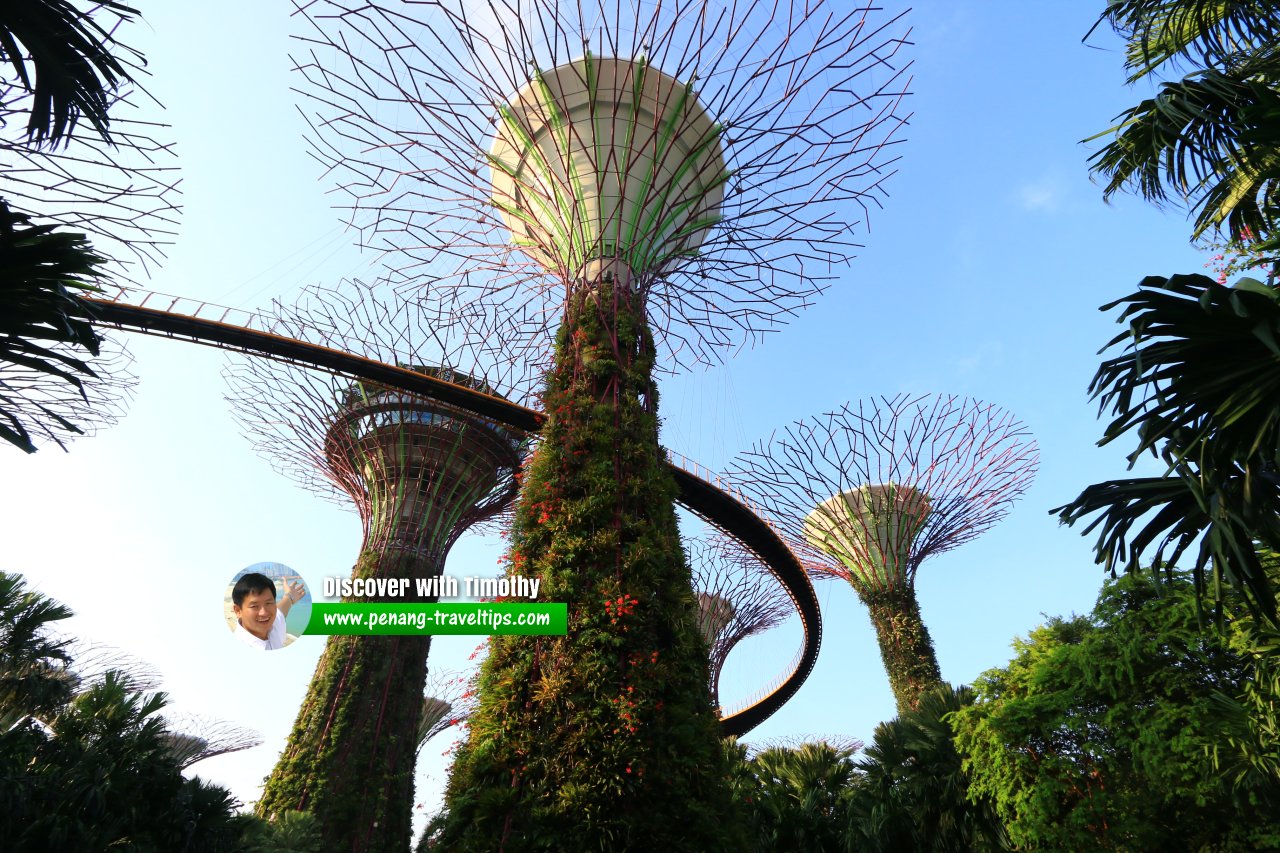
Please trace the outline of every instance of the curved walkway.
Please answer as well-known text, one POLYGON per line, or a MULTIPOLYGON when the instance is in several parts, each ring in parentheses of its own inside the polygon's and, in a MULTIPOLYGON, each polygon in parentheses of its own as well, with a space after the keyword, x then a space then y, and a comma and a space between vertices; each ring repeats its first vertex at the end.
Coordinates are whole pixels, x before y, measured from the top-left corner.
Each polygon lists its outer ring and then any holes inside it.
MULTIPOLYGON (((175 299, 168 309, 158 309, 108 300, 91 299, 97 323, 137 332, 180 339, 267 357, 392 386, 446 402, 517 429, 538 432, 546 415, 506 400, 399 367, 225 321, 232 309, 223 309, 218 320, 171 311, 180 300, 175 299)), ((822 625, 816 594, 800 563, 774 530, 740 498, 733 495, 711 476, 699 476, 674 461, 668 462, 679 489, 679 504, 736 538, 766 564, 787 590, 798 611, 804 630, 804 643, 795 669, 777 688, 759 700, 720 720, 725 735, 741 736, 767 719, 793 696, 811 672, 820 647, 822 625)), ((197 303, 197 310, 208 305, 197 303)))

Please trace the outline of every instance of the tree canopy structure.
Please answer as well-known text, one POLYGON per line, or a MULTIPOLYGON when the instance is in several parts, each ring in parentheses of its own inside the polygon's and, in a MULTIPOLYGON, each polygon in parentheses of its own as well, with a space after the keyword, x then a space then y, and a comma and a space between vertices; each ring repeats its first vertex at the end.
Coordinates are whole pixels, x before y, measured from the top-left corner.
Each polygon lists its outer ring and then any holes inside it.
POLYGON ((314 152, 347 200, 350 224, 401 273, 408 293, 417 288, 416 270, 454 267, 451 301, 474 329, 522 329, 542 360, 589 257, 627 257, 636 295, 667 365, 718 360, 727 348, 755 339, 810 302, 856 250, 856 233, 886 196, 885 183, 895 171, 897 133, 910 117, 902 108, 910 64, 899 55, 910 34, 902 18, 861 4, 747 2, 743 3, 518 0, 486 4, 449 0, 428 5, 326 1, 301 6, 311 27, 302 37, 308 51, 293 59, 303 75, 314 152), (586 189, 582 179, 589 171, 600 177, 599 191, 586 189), (539 134, 533 127, 554 116, 555 133, 539 134))
POLYGON ((124 284, 155 266, 176 224, 178 179, 171 146, 154 138, 157 125, 140 119, 137 101, 148 96, 135 81, 141 74, 142 56, 116 39, 115 30, 136 15, 136 10, 115 2, 98 3, 83 11, 67 0, 32 0, 0 8, 0 268, 4 273, 0 288, 0 438, 30 453, 45 439, 64 447, 66 439, 116 419, 133 379, 116 345, 101 353, 102 338, 90 323, 92 313, 80 297, 106 283, 124 284))
POLYGON ((993 405, 953 396, 900 396, 855 402, 813 419, 796 422, 737 457, 726 475, 763 508, 814 576, 844 578, 869 610, 900 713, 914 708, 922 692, 941 681, 931 638, 922 620, 914 589, 915 574, 924 559, 969 541, 1003 518, 1013 501, 1029 487, 1037 468, 1038 452, 1025 427, 1009 413, 993 405))
POLYGON ((689 547, 693 582, 699 609, 699 629, 710 651, 711 687, 716 706, 721 706, 719 683, 723 668, 731 651, 742 641, 779 625, 796 611, 786 591, 760 562, 731 538, 722 535, 693 541, 689 547))
POLYGON ((418 752, 422 750, 428 741, 451 728, 466 726, 468 718, 475 706, 474 678, 452 671, 431 671, 428 675, 424 691, 423 706, 418 726, 418 752))
MULTIPOLYGON (((237 415, 259 447, 281 470, 328 497, 344 500, 360 513, 364 535, 352 577, 430 578, 441 574, 448 549, 466 529, 505 510, 515 495, 515 475, 526 447, 525 435, 448 404, 386 386, 312 373, 292 365, 250 359, 227 371, 237 415)), ((419 744, 430 636, 330 637, 283 753, 257 807, 264 816, 293 809, 313 812, 331 844, 342 849, 401 850, 410 844, 414 763, 419 744)), ((309 290, 297 306, 275 306, 275 332, 413 369, 493 394, 500 387, 517 398, 528 388, 529 370, 475 360, 459 366, 468 354, 415 306, 379 302, 375 288, 350 283, 336 290, 309 290)))
POLYGON ((707 851, 740 847, 708 683, 707 655, 673 508, 675 489, 658 442, 656 367, 715 360, 727 348, 752 340, 809 301, 854 247, 854 226, 881 197, 907 80, 896 54, 906 38, 900 19, 856 4, 746 2, 734 4, 526 0, 488 4, 446 0, 439 3, 306 3, 308 55, 296 59, 315 132, 313 149, 350 200, 351 219, 369 245, 386 251, 411 293, 418 269, 454 265, 444 301, 476 338, 525 345, 528 360, 547 365, 542 439, 527 465, 513 527, 508 572, 539 576, 546 601, 567 601, 570 617, 565 637, 498 637, 481 671, 479 704, 454 767, 436 838, 446 849, 594 849, 643 845, 707 851))

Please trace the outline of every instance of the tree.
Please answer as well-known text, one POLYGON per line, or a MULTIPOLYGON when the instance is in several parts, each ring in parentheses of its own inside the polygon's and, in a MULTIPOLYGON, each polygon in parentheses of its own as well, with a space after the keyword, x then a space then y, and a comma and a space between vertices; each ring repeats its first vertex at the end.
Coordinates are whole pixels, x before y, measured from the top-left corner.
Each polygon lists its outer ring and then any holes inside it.
POLYGON ((50 438, 63 447, 60 432, 82 433, 84 429, 71 419, 78 398, 87 403, 89 398, 84 379, 96 376, 78 350, 99 355, 101 339, 91 324, 89 310, 78 294, 100 290, 93 282, 104 259, 94 253, 83 235, 58 231, 48 225, 35 225, 0 200, 0 437, 29 453, 36 451, 32 431, 50 438), (26 380, 15 382, 14 372, 19 370, 26 380))
MULTIPOLYGON (((108 259, 93 250, 83 233, 55 230, 53 223, 35 222, 9 199, 0 199, 0 374, 0 437, 29 453, 35 451, 34 437, 47 437, 65 448, 63 436, 84 433, 83 421, 106 415, 115 396, 108 379, 98 383, 92 400, 85 380, 98 378, 83 355, 99 356, 102 339, 91 324, 92 312, 80 296, 94 290, 108 259)), ((109 112, 142 56, 113 38, 115 26, 134 17, 137 11, 115 2, 101 2, 84 12, 67 0, 30 0, 0 7, 0 67, 9 73, 0 79, 0 121, 25 114, 26 130, 23 138, 0 140, 6 169, 14 167, 9 158, 36 169, 57 163, 56 147, 72 145, 80 118, 87 119, 99 141, 115 147, 109 112), (104 27, 94 16, 114 16, 115 22, 104 27)), ((78 212, 70 215, 73 221, 86 209, 100 213, 126 207, 135 195, 145 197, 152 191, 140 177, 149 169, 131 172, 110 159, 110 168, 127 173, 126 182, 95 200, 98 191, 73 195, 78 212)), ((5 184, 6 195, 18 195, 38 208, 54 207, 55 221, 67 216, 55 210, 65 199, 66 173, 54 178, 56 189, 41 187, 39 177, 5 184)), ((147 211, 122 219, 103 216, 104 224, 86 223, 87 227, 110 234, 112 227, 147 232, 147 211)), ((141 140, 127 133, 122 147, 137 148, 141 140)), ((77 148, 68 162, 92 160, 77 148)))
POLYGON ((165 694, 136 692, 127 673, 111 670, 87 684, 75 675, 67 643, 51 636, 54 625, 72 615, 68 608, 27 589, 19 576, 0 572, 0 765, 0 847, 10 851, 101 850, 124 845, 139 851, 229 851, 242 849, 243 822, 233 817, 237 803, 226 790, 181 775, 162 716, 165 694))
POLYGON ((1100 22, 1105 21, 1127 42, 1126 65, 1131 83, 1155 76, 1159 71, 1190 63, 1196 69, 1180 80, 1161 83, 1160 93, 1119 115, 1117 125, 1100 135, 1115 133, 1115 138, 1091 158, 1093 171, 1106 180, 1105 196, 1129 187, 1156 204, 1172 200, 1187 204, 1195 218, 1194 237, 1225 228, 1232 238, 1250 234, 1254 243, 1274 251, 1280 247, 1276 230, 1280 204, 1280 7, 1265 0, 1110 0, 1100 22))
POLYGON ((653 340, 632 297, 604 280, 595 291, 577 293, 558 336, 555 363, 547 379, 544 404, 549 416, 536 450, 524 469, 522 494, 516 505, 507 560, 512 573, 539 576, 548 599, 568 602, 570 625, 566 636, 494 636, 479 678, 479 701, 452 770, 436 843, 449 850, 629 849, 637 845, 704 851, 740 849, 736 816, 729 794, 709 687, 708 650, 697 629, 697 612, 672 504, 676 487, 658 448, 653 340))
POLYGON ((743 849, 759 851, 841 850, 846 848, 845 835, 857 772, 852 756, 857 745, 833 744, 826 741, 801 742, 793 746, 770 746, 750 756, 747 746, 727 737, 723 744, 730 768, 730 782, 734 796, 747 819, 749 846, 743 849))
POLYGON ((1216 696, 1239 694, 1254 676, 1250 662, 1233 639, 1204 631, 1198 617, 1194 584, 1182 573, 1162 568, 1160 585, 1144 575, 1126 575, 1105 585, 1090 616, 1052 619, 1015 644, 1016 656, 1009 666, 984 672, 975 685, 977 702, 952 716, 957 747, 970 778, 970 798, 989 797, 1015 846, 1040 850, 1125 849, 1152 850, 1253 850, 1280 847, 1280 827, 1264 793, 1237 788, 1213 767, 1212 750, 1228 733, 1216 696))
POLYGON ((850 751, 821 741, 790 748, 777 747, 766 749, 747 761, 750 783, 737 791, 750 818, 751 836, 759 851, 789 850, 837 850, 843 848, 856 770, 850 751))
POLYGON ((967 851, 1005 848, 1003 828, 986 798, 970 799, 968 775, 953 742, 951 715, 974 702, 974 692, 966 686, 956 687, 944 683, 922 694, 918 707, 878 726, 857 767, 860 772, 849 817, 849 849, 881 851, 967 851))
MULTIPOLYGON (((1090 391, 1114 416, 1100 444, 1135 430, 1139 442, 1129 462, 1150 451, 1169 466, 1163 476, 1115 480, 1090 486, 1071 503, 1053 510, 1068 524, 1099 512, 1084 532, 1101 527, 1097 548, 1099 562, 1136 569, 1146 547, 1156 544, 1154 561, 1173 560, 1200 539, 1193 571, 1199 590, 1212 560, 1214 597, 1221 603, 1223 579, 1241 587, 1255 605, 1275 619, 1274 593, 1266 582, 1253 547, 1255 538, 1271 549, 1278 545, 1275 508, 1280 505, 1280 412, 1275 391, 1280 381, 1276 290, 1251 279, 1241 279, 1232 290, 1199 275, 1145 278, 1136 292, 1102 308, 1125 307, 1119 319, 1130 327, 1107 346, 1128 343, 1127 352, 1101 364, 1090 391)), ((1196 69, 1180 81, 1162 83, 1160 94, 1121 114, 1114 139, 1092 158, 1093 171, 1106 180, 1105 197, 1129 187, 1153 203, 1184 202, 1196 217, 1193 237, 1223 230, 1230 250, 1250 256, 1247 266, 1269 266, 1272 282, 1280 255, 1278 185, 1280 161, 1280 7, 1260 0, 1113 0, 1102 16, 1127 43, 1126 63, 1131 83, 1188 63, 1196 69)))
POLYGON ((942 683, 936 652, 921 613, 913 582, 924 560, 972 540, 1001 519, 1032 483, 1038 463, 1038 449, 1024 425, 1005 409, 975 399, 946 395, 897 395, 850 402, 817 417, 797 421, 738 456, 724 474, 768 516, 811 575, 844 579, 867 607, 899 713, 915 708, 922 694, 942 683))
POLYGON ((0 572, 0 710, 0 731, 7 729, 24 717, 47 712, 62 705, 70 696, 69 679, 65 677, 68 656, 67 642, 48 636, 47 625, 69 617, 72 613, 66 607, 27 590, 20 576, 0 572))
POLYGON ((1125 305, 1120 320, 1130 327, 1108 345, 1130 342, 1127 351, 1101 364, 1089 391, 1114 415, 1100 444, 1136 431, 1138 445, 1129 458, 1132 465, 1144 453, 1158 454, 1170 467, 1160 476, 1114 480, 1089 486, 1073 502, 1054 510, 1068 525, 1099 512, 1083 532, 1100 529, 1096 548, 1100 561, 1136 570, 1148 546, 1156 545, 1154 560, 1173 562, 1199 540, 1193 571, 1197 588, 1203 589, 1205 572, 1211 566, 1216 597, 1221 598, 1221 580, 1240 586, 1263 612, 1275 615, 1275 598, 1255 548, 1255 540, 1272 549, 1280 548, 1280 385, 1280 291, 1247 278, 1228 288, 1202 275, 1147 277, 1137 292, 1103 308, 1125 305))
MULTIPOLYGON (((1252 676, 1238 695, 1219 694, 1214 696, 1225 734, 1211 750, 1214 766, 1240 792, 1247 792, 1274 807, 1280 807, 1280 705, 1280 631, 1272 624, 1256 620, 1251 613, 1241 613, 1237 621, 1233 642, 1248 655, 1252 669, 1252 676)), ((1261 562, 1273 585, 1280 581, 1280 555, 1272 550, 1260 553, 1261 562)))

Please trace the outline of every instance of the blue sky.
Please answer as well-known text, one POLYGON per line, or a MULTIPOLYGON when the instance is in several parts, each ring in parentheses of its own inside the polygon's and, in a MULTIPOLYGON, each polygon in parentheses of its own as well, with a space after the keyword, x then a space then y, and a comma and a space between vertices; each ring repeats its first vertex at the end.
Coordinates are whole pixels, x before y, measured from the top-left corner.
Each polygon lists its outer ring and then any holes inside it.
MULTIPOLYGON (((1078 2, 923 2, 913 10, 911 122, 884 209, 874 213, 865 248, 812 309, 724 366, 675 376, 662 386, 663 443, 714 470, 777 427, 853 399, 905 391, 955 393, 997 403, 1024 420, 1041 445, 1040 477, 1005 520, 979 539, 924 563, 916 585, 945 679, 962 683, 1008 660, 1010 640, 1049 616, 1088 610, 1103 578, 1088 541, 1047 514, 1090 483, 1124 474, 1124 446, 1095 448, 1102 427, 1085 392, 1103 344, 1119 330, 1097 306, 1132 291, 1143 275, 1201 271, 1207 257, 1188 246, 1186 218, 1123 196, 1105 205, 1085 166, 1093 146, 1079 144, 1150 90, 1125 88, 1119 44, 1104 31, 1082 44, 1096 10, 1078 2)), ((311 581, 348 571, 360 543, 358 518, 297 488, 251 452, 223 399, 225 353, 185 343, 133 336, 128 341, 141 382, 123 422, 62 452, 51 446, 30 457, 0 448, 0 567, 25 573, 33 585, 76 610, 71 632, 134 652, 159 668, 175 706, 232 720, 262 732, 265 745, 193 768, 251 802, 283 743, 324 641, 312 637, 268 656, 237 646, 221 618, 222 593, 234 573, 257 561, 283 562, 311 581)), ((242 309, 377 268, 340 228, 327 185, 306 153, 290 87, 290 23, 284 5, 232 0, 221 4, 139 3, 146 20, 125 39, 145 52, 182 169, 183 224, 166 261, 146 286, 242 309)), ((869 739, 876 723, 893 715, 894 706, 867 617, 849 588, 823 580, 824 642, 818 665, 798 695, 752 737, 832 733, 869 739)), ((776 676, 798 647, 799 631, 791 624, 730 657, 725 682, 727 699, 752 693, 776 676)), ((450 574, 496 571, 499 540, 466 536, 450 556, 450 574)), ((439 805, 447 737, 425 748, 417 796, 427 813, 439 805)), ((432 667, 462 667, 475 642, 446 636, 433 642, 432 667)))

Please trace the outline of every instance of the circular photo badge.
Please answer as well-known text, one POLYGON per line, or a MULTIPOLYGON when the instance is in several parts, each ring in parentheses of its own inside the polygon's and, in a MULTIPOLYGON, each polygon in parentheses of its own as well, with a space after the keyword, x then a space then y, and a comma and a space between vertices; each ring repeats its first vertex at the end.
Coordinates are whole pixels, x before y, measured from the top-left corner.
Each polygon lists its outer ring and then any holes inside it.
POLYGON ((301 576, 281 563, 262 562, 250 565, 236 574, 227 587, 224 602, 224 616, 233 635, 248 647, 261 650, 275 650, 287 646, 303 633, 311 617, 312 597, 301 576))

